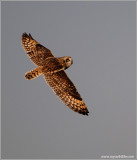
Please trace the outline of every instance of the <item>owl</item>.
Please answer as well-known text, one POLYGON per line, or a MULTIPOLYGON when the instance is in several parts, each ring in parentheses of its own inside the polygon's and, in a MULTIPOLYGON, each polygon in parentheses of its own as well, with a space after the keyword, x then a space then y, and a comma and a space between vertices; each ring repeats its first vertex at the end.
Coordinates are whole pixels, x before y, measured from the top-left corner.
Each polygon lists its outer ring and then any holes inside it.
POLYGON ((47 84, 51 87, 54 92, 60 99, 63 103, 71 109, 76 112, 84 115, 88 115, 89 112, 84 102, 81 97, 76 88, 65 72, 65 70, 71 66, 73 62, 72 58, 68 56, 60 57, 54 57, 51 51, 47 48, 43 46, 32 37, 31 34, 23 33, 21 42, 24 49, 27 54, 31 60, 37 67, 34 69, 30 71, 25 74, 25 78, 28 80, 31 80, 41 75, 43 75, 47 84))

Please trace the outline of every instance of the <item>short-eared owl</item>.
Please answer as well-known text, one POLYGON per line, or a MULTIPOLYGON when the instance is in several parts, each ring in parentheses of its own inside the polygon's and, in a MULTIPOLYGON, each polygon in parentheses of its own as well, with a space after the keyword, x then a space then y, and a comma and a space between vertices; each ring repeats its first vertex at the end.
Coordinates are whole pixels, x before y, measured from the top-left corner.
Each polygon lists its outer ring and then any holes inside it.
POLYGON ((84 115, 88 115, 88 109, 87 109, 85 104, 77 90, 73 83, 71 81, 66 74, 64 70, 65 70, 72 65, 73 62, 71 57, 57 57, 59 58, 54 57, 51 51, 37 42, 38 41, 34 40, 30 34, 28 35, 25 33, 23 33, 22 38, 22 44, 25 51, 30 58, 37 66, 35 69, 26 73, 25 78, 29 80, 33 79, 41 75, 41 74, 44 75, 45 79, 48 84, 53 90, 55 93, 68 107, 76 112, 77 112, 84 115))

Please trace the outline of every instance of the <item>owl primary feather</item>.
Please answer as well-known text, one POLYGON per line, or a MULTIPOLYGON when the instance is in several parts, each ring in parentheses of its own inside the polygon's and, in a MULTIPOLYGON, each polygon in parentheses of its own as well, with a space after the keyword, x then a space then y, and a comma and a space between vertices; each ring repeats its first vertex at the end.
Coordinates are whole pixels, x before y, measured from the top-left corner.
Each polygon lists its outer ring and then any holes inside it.
POLYGON ((64 70, 65 70, 72 65, 73 61, 71 57, 66 57, 68 56, 62 57, 54 57, 51 51, 37 42, 38 41, 34 40, 30 34, 28 35, 27 33, 23 33, 22 38, 22 45, 25 51, 30 58, 33 63, 37 66, 35 69, 30 71, 25 74, 25 78, 29 80, 31 80, 41 75, 43 75, 48 85, 52 88, 54 92, 60 99, 64 104, 74 111, 84 115, 88 115, 88 110, 84 102, 81 97, 76 88, 65 72, 64 70))

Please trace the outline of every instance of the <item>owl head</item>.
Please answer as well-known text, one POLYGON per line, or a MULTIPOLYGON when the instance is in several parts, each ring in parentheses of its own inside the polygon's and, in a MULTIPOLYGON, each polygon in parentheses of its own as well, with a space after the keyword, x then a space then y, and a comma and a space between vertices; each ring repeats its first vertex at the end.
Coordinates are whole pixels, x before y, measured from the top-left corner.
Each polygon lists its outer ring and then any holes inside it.
POLYGON ((65 69, 66 69, 72 65, 73 63, 73 61, 71 57, 64 57, 65 69))
POLYGON ((64 57, 59 57, 57 58, 60 64, 62 64, 64 69, 66 69, 72 65, 73 63, 73 61, 71 57, 66 56, 64 57))

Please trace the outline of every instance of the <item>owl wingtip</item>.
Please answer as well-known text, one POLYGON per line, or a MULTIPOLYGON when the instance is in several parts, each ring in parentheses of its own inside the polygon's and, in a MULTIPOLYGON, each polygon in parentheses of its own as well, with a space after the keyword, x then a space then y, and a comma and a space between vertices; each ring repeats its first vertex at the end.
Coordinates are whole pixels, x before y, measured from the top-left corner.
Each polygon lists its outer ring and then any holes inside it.
POLYGON ((25 32, 23 32, 22 36, 27 35, 27 33, 25 32))
POLYGON ((22 39, 28 38, 34 40, 30 33, 28 35, 25 31, 22 35, 22 39))
POLYGON ((89 116, 89 112, 87 112, 83 115, 89 116))
POLYGON ((28 35, 25 31, 22 35, 22 40, 24 40, 27 36, 28 38, 28 35))
POLYGON ((29 35, 30 36, 31 36, 30 32, 29 35))
POLYGON ((28 36, 32 38, 31 34, 29 33, 28 35, 25 31, 22 35, 23 36, 28 36))
POLYGON ((89 116, 89 111, 87 110, 83 112, 81 111, 77 112, 83 115, 89 116))

